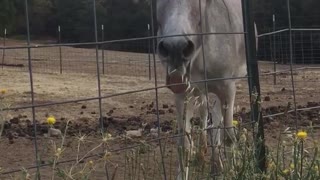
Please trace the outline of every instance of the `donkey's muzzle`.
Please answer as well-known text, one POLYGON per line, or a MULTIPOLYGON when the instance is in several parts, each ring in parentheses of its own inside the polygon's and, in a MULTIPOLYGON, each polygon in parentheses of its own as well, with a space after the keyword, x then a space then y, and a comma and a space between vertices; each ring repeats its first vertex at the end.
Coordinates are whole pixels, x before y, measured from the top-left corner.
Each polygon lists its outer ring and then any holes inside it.
POLYGON ((179 94, 184 93, 187 89, 187 82, 183 75, 180 72, 176 71, 167 75, 166 84, 171 91, 175 94, 179 94))

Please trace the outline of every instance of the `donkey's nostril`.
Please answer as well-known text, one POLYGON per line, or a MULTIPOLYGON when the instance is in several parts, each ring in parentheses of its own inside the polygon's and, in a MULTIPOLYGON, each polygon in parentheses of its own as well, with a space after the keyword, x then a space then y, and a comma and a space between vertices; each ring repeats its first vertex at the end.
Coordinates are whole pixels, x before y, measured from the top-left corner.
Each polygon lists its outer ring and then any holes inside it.
POLYGON ((169 55, 169 51, 168 46, 167 48, 165 44, 162 40, 158 45, 159 54, 164 57, 168 57, 169 55))
POLYGON ((184 57, 188 57, 191 56, 194 51, 194 45, 192 41, 188 40, 187 43, 187 44, 183 50, 183 52, 182 52, 184 56, 184 57))
POLYGON ((176 58, 173 60, 188 59, 194 53, 195 49, 194 43, 190 40, 186 38, 182 37, 177 37, 169 39, 161 40, 158 45, 158 54, 163 57, 166 58, 170 56, 176 58))

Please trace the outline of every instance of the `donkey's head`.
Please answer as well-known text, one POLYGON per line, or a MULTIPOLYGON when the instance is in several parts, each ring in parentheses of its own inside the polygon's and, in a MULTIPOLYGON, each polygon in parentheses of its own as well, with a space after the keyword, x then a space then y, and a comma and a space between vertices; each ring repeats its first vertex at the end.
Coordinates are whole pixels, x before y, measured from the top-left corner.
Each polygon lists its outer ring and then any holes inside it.
MULTIPOLYGON (((201 17, 200 13, 203 9, 200 10, 200 0, 158 0, 157 3, 158 36, 170 36, 168 37, 161 37, 158 41, 158 54, 162 62, 167 68, 168 75, 167 80, 167 85, 185 82, 185 77, 191 62, 198 54, 201 47, 201 41, 200 36, 194 35, 201 33, 201 17), (194 34, 192 35, 186 36, 186 34, 194 34)), ((175 93, 181 93, 185 91, 185 86, 176 86, 172 87, 168 87, 175 93)), ((206 0, 201 0, 201 8, 205 7, 206 0)))

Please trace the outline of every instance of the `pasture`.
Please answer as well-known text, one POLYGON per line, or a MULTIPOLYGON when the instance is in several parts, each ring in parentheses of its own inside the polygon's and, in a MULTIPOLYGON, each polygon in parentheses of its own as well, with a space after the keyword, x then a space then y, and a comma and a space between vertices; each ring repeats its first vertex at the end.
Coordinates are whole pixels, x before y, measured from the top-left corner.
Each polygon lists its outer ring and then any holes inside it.
MULTIPOLYGON (((55 165, 60 168, 54 170, 57 176, 74 165, 75 169, 80 168, 74 176, 79 176, 82 168, 93 163, 95 167, 89 170, 88 175, 92 170, 91 179, 105 179, 106 174, 103 165, 107 165, 110 178, 113 174, 115 179, 158 179, 163 178, 162 160, 163 159, 168 179, 174 179, 178 157, 173 136, 175 128, 175 107, 172 100, 172 93, 166 88, 160 88, 158 92, 159 107, 158 112, 162 129, 160 135, 164 155, 162 159, 159 150, 159 141, 155 140, 148 142, 156 137, 157 115, 154 76, 149 81, 148 72, 148 54, 113 51, 105 51, 105 74, 101 74, 101 86, 102 108, 104 127, 112 136, 107 145, 110 155, 107 160, 103 161, 98 160, 103 152, 101 144, 103 138, 99 132, 99 105, 97 97, 98 93, 95 54, 95 49, 67 47, 62 47, 63 61, 63 73, 59 75, 59 58, 58 47, 52 48, 35 48, 31 50, 31 57, 33 65, 34 95, 34 104, 44 106, 35 108, 35 119, 37 123, 37 139, 40 164, 45 165, 41 170, 41 179, 48 179, 52 177, 56 148, 64 140, 63 152, 58 161, 80 159, 79 163, 74 161, 55 165), (55 129, 60 129, 63 134, 68 121, 68 129, 65 138, 48 136, 49 127, 46 120, 50 115, 55 116, 57 121, 54 125, 55 129), (138 137, 124 136, 125 132, 142 129, 142 135, 138 137), (141 92, 134 92, 142 89, 149 89, 141 92), (83 141, 78 140, 86 135, 83 141), (136 148, 128 148, 136 144, 136 148), (53 103, 66 102, 59 104, 53 103)), ((280 113, 285 114, 264 118, 264 124, 266 143, 270 151, 277 147, 280 133, 289 127, 295 127, 294 114, 290 112, 293 108, 293 98, 289 65, 278 65, 277 84, 273 85, 273 63, 259 62, 260 79, 262 99, 262 111, 264 116, 280 113)), ((35 152, 31 108, 25 108, 2 112, 5 118, 4 132, 0 142, 0 162, 1 172, 19 170, 13 174, 0 174, 0 179, 9 179, 15 177, 25 176, 24 172, 34 176, 35 168, 25 171, 20 169, 35 166, 35 152)), ((3 95, 5 102, 14 107, 29 107, 31 103, 29 75, 27 71, 27 51, 24 49, 6 50, 5 62, 0 72, 0 88, 7 89, 7 93, 3 95)), ((316 84, 320 83, 320 72, 315 66, 308 68, 302 65, 294 65, 294 78, 298 111, 298 126, 302 129, 308 129, 312 121, 314 127, 313 131, 316 138, 319 134, 317 130, 320 124, 320 114, 318 109, 304 110, 304 108, 318 107, 320 103, 320 90, 316 84)), ((250 104, 247 79, 242 79, 237 87, 234 118, 251 132, 250 115, 250 104)), ((158 80, 158 86, 163 86, 165 77, 162 67, 157 62, 158 80)), ((23 45, 20 41, 8 41, 13 45, 23 45)), ((101 50, 99 50, 99 58, 101 61, 101 50)), ((307 141, 306 146, 312 144, 307 141)), ((153 74, 153 62, 151 65, 153 74)))

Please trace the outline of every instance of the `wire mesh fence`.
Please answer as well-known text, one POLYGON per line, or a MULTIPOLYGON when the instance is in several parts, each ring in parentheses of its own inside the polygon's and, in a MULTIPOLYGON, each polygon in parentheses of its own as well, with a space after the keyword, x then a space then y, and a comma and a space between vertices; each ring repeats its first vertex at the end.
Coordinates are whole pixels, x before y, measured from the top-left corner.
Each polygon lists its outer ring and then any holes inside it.
MULTIPOLYGON (((319 29, 294 29, 292 33, 293 47, 293 64, 318 64, 319 62, 320 52, 319 29)), ((289 39, 290 37, 288 28, 283 30, 284 31, 274 34, 260 35, 259 39, 260 41, 259 45, 261 46, 258 56, 259 59, 267 61, 275 61, 281 64, 286 64, 290 63, 290 44, 289 39)))
MULTIPOLYGON (((2 58, 2 77, 8 81, 2 83, 15 91, 7 97, 9 101, 17 106, 1 108, 2 112, 14 114, 4 125, 5 133, 10 145, 3 147, 3 152, 10 152, 12 156, 2 153, 0 177, 7 178, 23 175, 25 177, 33 176, 39 179, 78 178, 82 177, 97 179, 176 179, 177 163, 182 156, 175 142, 178 138, 187 134, 175 134, 176 124, 174 116, 176 110, 171 101, 172 97, 164 82, 166 74, 155 54, 152 44, 157 37, 140 38, 114 41, 97 42, 97 28, 95 28, 96 42, 86 43, 35 45, 28 42, 29 46, 16 47, 12 46, 1 48, 2 58), (58 121, 52 127, 61 131, 62 138, 52 137, 51 127, 43 120, 53 113, 58 121), (147 50, 149 53, 140 53, 141 49, 147 50), (135 52, 126 52, 128 48, 135 52), (26 141, 21 136, 32 141, 26 141), (89 175, 94 171, 94 177, 89 175), (11 165, 6 168, 6 163, 11 165), (26 168, 21 170, 21 166, 26 168)), ((316 124, 319 120, 319 91, 314 84, 319 83, 319 67, 305 67, 306 63, 315 63, 317 58, 316 47, 310 55, 307 44, 300 53, 304 53, 303 66, 291 64, 300 60, 300 56, 290 56, 300 48, 291 47, 281 48, 283 44, 302 46, 305 42, 287 39, 301 33, 294 31, 291 37, 278 32, 279 41, 270 41, 270 36, 259 37, 260 44, 270 43, 263 48, 267 52, 257 55, 264 60, 271 60, 275 59, 279 62, 288 62, 291 66, 279 63, 275 72, 273 63, 259 62, 259 71, 254 57, 248 52, 249 76, 228 78, 241 80, 238 87, 234 118, 241 124, 233 130, 239 131, 245 128, 254 134, 244 134, 247 141, 240 141, 243 136, 242 132, 237 134, 240 143, 253 146, 260 143, 248 139, 264 138, 260 133, 267 127, 268 136, 275 133, 274 128, 283 128, 277 121, 282 120, 295 130, 310 120, 316 124), (259 98, 255 101, 253 93, 257 93, 259 98), (273 84, 274 77, 277 77, 277 84, 273 84), (263 119, 258 120, 263 111, 263 119), (261 80, 261 89, 258 85, 261 80), (280 41, 281 37, 286 40, 280 41)), ((201 148, 197 150, 199 157, 192 159, 190 177, 196 179, 205 179, 212 176, 211 149, 210 143, 208 153, 203 156, 201 148)), ((252 156, 249 160, 256 162, 254 148, 240 149, 233 151, 235 167, 245 161, 244 154, 252 156)), ((198 148, 201 144, 201 131, 197 131, 198 119, 191 120, 195 127, 193 137, 198 148)), ((247 25, 247 43, 252 48, 253 31, 248 28, 253 24, 247 25)), ((205 79, 197 83, 226 80, 224 77, 219 79, 205 79)), ((224 128, 211 126, 204 131, 224 128)), ((267 158, 264 152, 261 157, 267 158)), ((211 107, 216 102, 210 102, 211 107)))
MULTIPOLYGON (((68 46, 46 47, 33 48, 31 51, 33 64, 33 71, 39 73, 83 73, 96 74, 96 53, 93 45, 78 45, 76 46, 68 46)), ((152 54, 145 53, 121 51, 121 48, 125 50, 129 47, 133 47, 139 50, 143 49, 150 40, 142 40, 140 41, 125 42, 106 44, 108 45, 101 44, 99 51, 99 67, 101 67, 101 74, 115 74, 127 76, 143 77, 151 79, 154 75, 152 74, 153 70, 153 65, 152 54), (120 50, 108 50, 108 48, 112 49, 115 48, 120 50)), ((13 70, 22 71, 28 71, 28 67, 27 50, 23 49, 6 49, 1 52, 2 62, 2 67, 8 67, 13 70)), ((161 65, 158 59, 156 61, 159 73, 161 78, 161 65)))

